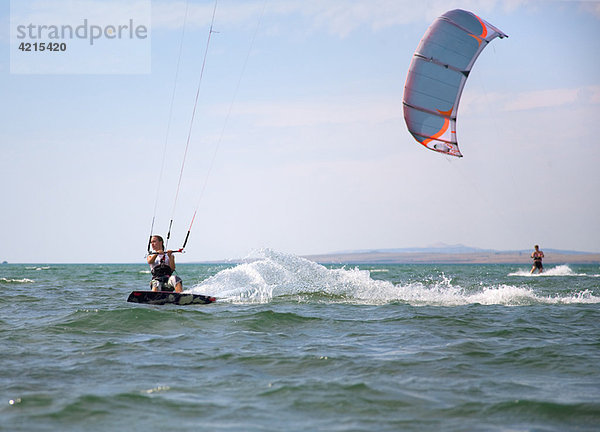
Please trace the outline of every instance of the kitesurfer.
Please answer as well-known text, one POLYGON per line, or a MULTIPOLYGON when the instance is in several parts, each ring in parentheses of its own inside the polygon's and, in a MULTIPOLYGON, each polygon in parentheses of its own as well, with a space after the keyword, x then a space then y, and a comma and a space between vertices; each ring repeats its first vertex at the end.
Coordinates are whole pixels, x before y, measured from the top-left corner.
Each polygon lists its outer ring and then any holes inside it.
POLYGON ((533 258, 533 266, 530 273, 533 274, 536 269, 540 271, 537 273, 541 273, 543 270, 542 259, 544 258, 544 254, 542 250, 541 252, 538 245, 533 246, 535 250, 531 255, 532 260, 533 258))
POLYGON ((151 245, 153 253, 148 254, 147 261, 150 266, 152 275, 151 286, 152 291, 169 291, 182 292, 182 282, 181 278, 173 273, 175 270, 175 259, 171 250, 164 251, 164 241, 161 236, 155 235, 151 237, 151 245))

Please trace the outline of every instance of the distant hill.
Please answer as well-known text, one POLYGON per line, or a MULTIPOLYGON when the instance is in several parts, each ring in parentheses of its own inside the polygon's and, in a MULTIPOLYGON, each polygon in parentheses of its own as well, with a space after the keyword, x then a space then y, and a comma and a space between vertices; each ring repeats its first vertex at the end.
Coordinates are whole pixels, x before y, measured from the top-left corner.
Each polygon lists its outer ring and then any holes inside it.
POLYGON ((351 250, 335 252, 332 254, 348 254, 381 253, 471 253, 487 251, 492 253, 492 250, 488 250, 466 246, 461 244, 449 245, 442 243, 438 243, 433 245, 422 247, 401 248, 381 249, 351 250))
MULTIPOLYGON (((436 244, 424 247, 358 250, 341 251, 328 254, 305 256, 311 260, 322 263, 347 263, 351 264, 386 263, 499 263, 531 263, 530 255, 533 249, 508 251, 476 248, 458 244, 454 245, 436 244)), ((551 264, 587 263, 594 264, 600 264, 600 253, 592 253, 568 250, 548 249, 542 249, 545 254, 544 262, 551 264)))
MULTIPOLYGON (((485 249, 467 246, 460 244, 449 245, 442 243, 438 243, 424 247, 399 248, 377 249, 353 250, 333 252, 332 255, 345 254, 385 253, 433 253, 454 254, 477 253, 525 253, 530 254, 534 248, 519 250, 514 250, 502 251, 491 249, 485 249)), ((570 250, 550 249, 541 249, 549 253, 566 254, 589 254, 589 252, 574 251, 570 250)))

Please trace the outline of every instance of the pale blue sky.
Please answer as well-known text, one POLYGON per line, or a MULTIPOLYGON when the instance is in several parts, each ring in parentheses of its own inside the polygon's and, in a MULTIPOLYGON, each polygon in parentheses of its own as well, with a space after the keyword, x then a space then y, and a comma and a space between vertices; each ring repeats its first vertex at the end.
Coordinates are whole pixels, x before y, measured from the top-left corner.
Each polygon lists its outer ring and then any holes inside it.
MULTIPOLYGON (((173 229, 172 248, 182 244, 219 138, 223 133, 185 254, 178 261, 237 258, 263 247, 300 255, 352 249, 415 247, 440 242, 498 249, 525 249, 537 243, 544 247, 600 252, 600 140, 598 130, 600 107, 600 2, 542 1, 396 1, 219 0, 213 34, 173 229), (429 151, 414 141, 407 131, 402 114, 403 87, 411 57, 427 27, 440 13, 458 7, 474 12, 509 35, 509 39, 495 40, 480 54, 465 88, 458 113, 457 135, 464 159, 451 158, 429 151)), ((1 2, 0 148, 4 189, 0 219, 0 259, 15 262, 143 262, 151 221, 177 61, 185 1, 152 1, 151 74, 19 75, 10 73, 9 2, 1 2)), ((166 234, 214 1, 190 0, 169 143, 170 157, 162 184, 155 232, 166 234)))

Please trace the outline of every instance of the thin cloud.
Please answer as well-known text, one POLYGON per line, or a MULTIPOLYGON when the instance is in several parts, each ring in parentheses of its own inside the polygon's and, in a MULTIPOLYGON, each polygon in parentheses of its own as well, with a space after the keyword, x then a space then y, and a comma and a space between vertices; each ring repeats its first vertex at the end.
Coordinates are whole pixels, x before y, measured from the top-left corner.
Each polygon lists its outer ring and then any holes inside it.
POLYGON ((131 0, 127 1, 111 0, 102 1, 94 0, 48 0, 44 1, 35 1, 30 3, 20 2, 11 8, 11 18, 13 22, 31 23, 42 25, 55 25, 80 23, 82 18, 92 18, 98 22, 112 23, 115 17, 120 18, 124 16, 141 17, 145 19, 151 8, 151 0, 131 0))
POLYGON ((600 3, 596 0, 592 1, 583 2, 580 7, 586 13, 590 13, 598 18, 600 18, 600 3))
MULTIPOLYGON (((152 23, 154 29, 176 29, 181 27, 185 21, 187 27, 196 28, 204 27, 209 25, 211 21, 214 8, 214 2, 199 4, 189 3, 187 6, 187 18, 186 15, 186 1, 155 1, 152 7, 152 23)), ((217 25, 225 26, 230 25, 244 26, 249 25, 255 25, 257 18, 260 16, 263 6, 262 2, 254 2, 230 3, 217 5, 217 25)))
POLYGON ((574 104, 596 104, 600 103, 600 86, 590 86, 582 88, 550 89, 520 93, 511 100, 506 103, 504 107, 504 111, 515 111, 536 109, 557 107, 574 104))
POLYGON ((494 92, 484 92, 472 90, 464 93, 461 99, 459 111, 459 115, 462 115, 475 112, 484 112, 488 111, 493 107, 498 107, 494 110, 509 112, 531 110, 562 107, 574 105, 585 106, 596 105, 600 105, 600 86, 586 86, 578 88, 565 88, 549 89, 530 91, 516 93, 494 92))
MULTIPOLYGON (((232 2, 218 5, 217 18, 220 25, 253 25, 264 9, 265 16, 278 20, 296 15, 303 16, 308 22, 306 31, 323 30, 330 34, 343 38, 356 31, 367 29, 377 31, 391 27, 416 22, 426 23, 449 9, 460 7, 484 13, 494 9, 498 3, 513 10, 522 0, 515 0, 508 2, 509 6, 501 2, 486 0, 456 1, 429 1, 416 3, 411 0, 329 0, 325 2, 321 0, 288 0, 268 1, 260 0, 256 1, 232 2)), ((167 28, 177 28, 183 23, 186 7, 185 1, 170 2, 157 0, 153 5, 153 25, 154 29, 167 28)), ((212 15, 213 3, 206 4, 189 4, 187 20, 188 25, 198 27, 207 25, 212 15)))

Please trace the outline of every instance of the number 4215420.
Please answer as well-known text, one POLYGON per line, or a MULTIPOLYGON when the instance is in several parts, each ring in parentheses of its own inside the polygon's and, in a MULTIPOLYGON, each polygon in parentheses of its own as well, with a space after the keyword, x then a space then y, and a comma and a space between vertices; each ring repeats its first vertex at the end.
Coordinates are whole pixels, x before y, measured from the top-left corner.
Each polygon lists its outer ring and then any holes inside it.
POLYGON ((41 52, 42 51, 56 51, 54 52, 66 51, 67 47, 66 43, 50 42, 44 43, 46 42, 37 42, 33 43, 25 42, 21 42, 18 49, 25 52, 37 51, 41 52))

